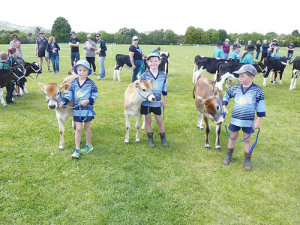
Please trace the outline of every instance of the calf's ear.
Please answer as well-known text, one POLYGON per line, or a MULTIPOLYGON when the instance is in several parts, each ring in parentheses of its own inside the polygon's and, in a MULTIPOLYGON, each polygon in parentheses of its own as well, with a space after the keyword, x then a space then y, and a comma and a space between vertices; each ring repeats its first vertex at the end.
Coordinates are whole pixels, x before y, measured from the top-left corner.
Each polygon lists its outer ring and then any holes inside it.
POLYGON ((218 88, 215 88, 213 96, 215 97, 219 97, 219 92, 218 88))
POLYGON ((197 95, 196 98, 200 101, 201 105, 203 102, 203 98, 201 98, 201 97, 197 95))
POLYGON ((69 84, 64 84, 60 85, 60 87, 61 91, 62 89, 66 90, 70 89, 71 85, 69 84))
POLYGON ((153 78, 150 78, 152 79, 147 82, 150 84, 152 84, 153 80, 153 78))
POLYGON ((137 80, 135 83, 135 87, 138 88, 139 86, 139 82, 137 80))
POLYGON ((38 83, 42 90, 46 89, 45 88, 45 84, 39 83, 38 83))

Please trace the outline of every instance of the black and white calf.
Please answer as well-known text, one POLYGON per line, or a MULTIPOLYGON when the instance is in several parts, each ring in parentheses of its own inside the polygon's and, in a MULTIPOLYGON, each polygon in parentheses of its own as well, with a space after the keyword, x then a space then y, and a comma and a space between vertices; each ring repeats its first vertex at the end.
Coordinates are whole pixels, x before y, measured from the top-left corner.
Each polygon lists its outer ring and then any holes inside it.
MULTIPOLYGON (((268 57, 264 59, 264 64, 266 68, 266 70, 264 74, 263 86, 266 87, 266 84, 267 78, 270 72, 273 71, 275 72, 275 80, 277 76, 277 71, 279 71, 280 75, 280 79, 279 83, 282 84, 282 75, 287 64, 287 58, 285 57, 279 58, 275 58, 268 56, 268 57)), ((271 81, 272 82, 274 83, 275 82, 271 81)))
POLYGON ((202 72, 206 70, 208 72, 215 75, 216 78, 217 70, 217 64, 223 61, 229 61, 224 59, 219 59, 207 57, 196 55, 194 61, 194 66, 193 79, 193 83, 195 83, 197 79, 197 78, 202 72))
MULTIPOLYGON (((226 62, 221 62, 218 64, 217 75, 215 80, 216 84, 215 82, 216 87, 220 90, 223 90, 223 85, 224 81, 228 79, 229 80, 234 81, 238 80, 239 75, 234 73, 234 72, 238 70, 244 65, 246 64, 232 61, 224 61, 226 62)), ((264 72, 264 67, 263 63, 259 62, 256 65, 256 63, 252 65, 256 68, 256 69, 258 73, 263 72, 264 72)))
POLYGON ((159 70, 163 71, 167 76, 168 74, 168 70, 169 62, 170 54, 167 52, 161 52, 160 55, 161 62, 159 66, 159 70))
POLYGON ((293 64, 292 75, 290 87, 290 90, 295 89, 296 89, 296 84, 300 74, 300 56, 297 56, 293 61, 291 64, 293 64))
POLYGON ((115 65, 113 79, 115 80, 116 75, 118 76, 118 80, 121 81, 120 76, 120 72, 121 70, 124 66, 128 68, 132 68, 132 63, 131 63, 129 55, 117 54, 115 58, 115 65))

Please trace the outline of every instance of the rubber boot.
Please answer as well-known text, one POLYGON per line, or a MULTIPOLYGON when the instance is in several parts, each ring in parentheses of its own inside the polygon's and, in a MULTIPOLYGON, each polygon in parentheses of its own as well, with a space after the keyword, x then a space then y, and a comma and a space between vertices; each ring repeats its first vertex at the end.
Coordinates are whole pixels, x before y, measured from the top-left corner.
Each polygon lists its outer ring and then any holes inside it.
POLYGON ((148 135, 148 143, 150 147, 154 147, 153 135, 153 131, 152 133, 147 133, 148 135))
POLYGON ((235 148, 231 149, 228 148, 227 150, 227 154, 225 158, 222 163, 225 165, 229 165, 231 160, 234 149, 235 148))
POLYGON ((160 133, 162 145, 163 147, 167 147, 168 146, 168 142, 166 140, 165 133, 160 133))
POLYGON ((251 155, 253 154, 249 153, 246 153, 245 151, 245 170, 252 170, 251 161, 251 155))

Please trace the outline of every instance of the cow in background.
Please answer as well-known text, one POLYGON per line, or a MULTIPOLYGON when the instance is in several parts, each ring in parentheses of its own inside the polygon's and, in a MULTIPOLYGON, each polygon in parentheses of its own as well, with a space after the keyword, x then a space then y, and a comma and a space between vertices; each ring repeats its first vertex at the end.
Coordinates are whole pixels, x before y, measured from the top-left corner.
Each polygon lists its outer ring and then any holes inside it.
POLYGON ((296 89, 297 80, 298 80, 300 72, 300 56, 297 56, 293 61, 291 64, 293 64, 292 75, 291 79, 290 90, 295 89, 296 89))
POLYGON ((166 75, 168 75, 168 71, 169 61, 170 54, 167 52, 161 52, 160 55, 161 62, 159 66, 159 70, 163 71, 166 75))
POLYGON ((276 83, 277 73, 278 70, 280 74, 280 80, 279 82, 281 86, 282 82, 282 75, 287 64, 287 58, 285 57, 279 58, 275 58, 268 56, 268 57, 264 59, 264 64, 266 68, 266 72, 264 74, 263 86, 266 87, 266 81, 268 76, 271 71, 275 72, 275 77, 273 82, 271 79, 271 83, 276 83))
MULTIPOLYGON (((233 61, 223 61, 218 64, 217 76, 214 81, 215 81, 216 86, 219 90, 223 90, 223 85, 224 81, 229 80, 232 82, 233 81, 237 81, 239 76, 239 75, 234 73, 234 72, 239 70, 239 69, 246 64, 233 61)), ((264 72, 264 67, 263 63, 259 62, 252 65, 256 68, 256 69, 258 73, 264 72)), ((226 87, 228 88, 228 86, 226 83, 226 87)), ((231 85, 232 84, 228 85, 231 86, 231 85)))
POLYGON ((193 79, 193 83, 195 83, 197 79, 197 78, 202 72, 206 70, 207 72, 215 75, 216 78, 218 62, 219 63, 225 61, 229 61, 224 59, 219 59, 207 57, 196 55, 194 61, 194 66, 193 79))
POLYGON ((216 88, 213 82, 209 78, 202 74, 198 76, 196 83, 194 87, 193 96, 195 100, 196 109, 199 111, 199 118, 197 126, 200 130, 204 130, 203 121, 204 119, 206 131, 205 146, 206 150, 210 149, 209 139, 210 128, 209 123, 209 119, 213 120, 216 124, 216 139, 215 146, 216 150, 220 151, 220 143, 219 139, 221 130, 221 125, 224 121, 223 115, 221 117, 222 111, 222 95, 218 88, 216 88))

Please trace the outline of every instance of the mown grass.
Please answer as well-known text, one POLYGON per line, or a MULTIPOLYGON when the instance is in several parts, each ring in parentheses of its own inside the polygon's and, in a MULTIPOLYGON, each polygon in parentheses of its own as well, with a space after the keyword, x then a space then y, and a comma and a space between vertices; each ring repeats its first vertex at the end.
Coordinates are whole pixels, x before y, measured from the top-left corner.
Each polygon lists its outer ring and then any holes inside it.
MULTIPOLYGON (((157 125, 153 123, 156 148, 148 148, 146 132, 141 132, 141 144, 135 144, 135 119, 133 119, 129 145, 124 145, 125 129, 125 121, 123 113, 123 96, 126 88, 131 81, 132 70, 123 69, 121 73, 122 82, 112 80, 115 53, 128 54, 128 45, 109 46, 106 62, 107 79, 99 81, 93 76, 89 76, 98 84, 99 96, 95 108, 97 114, 92 126, 94 151, 75 160, 70 157, 74 147, 74 136, 69 118, 65 135, 65 151, 58 152, 59 136, 55 112, 47 109, 45 97, 37 83, 61 82, 71 68, 68 46, 62 44, 60 54, 60 75, 55 75, 45 72, 36 79, 28 78, 27 84, 29 92, 24 97, 14 99, 18 104, 0 109, 0 218, 1 224, 299 224, 299 202, 300 198, 299 185, 299 124, 300 120, 299 113, 300 108, 298 100, 300 88, 289 92, 291 66, 287 67, 284 73, 282 86, 268 84, 264 89, 268 117, 263 118, 260 136, 252 158, 253 171, 248 172, 244 171, 244 153, 242 144, 237 144, 230 166, 223 166, 221 162, 225 156, 228 139, 223 126, 221 134, 221 152, 204 150, 205 133, 196 129, 198 117, 192 96, 193 85, 192 81, 193 59, 196 54, 211 56, 214 47, 202 46, 162 46, 162 51, 167 51, 171 54, 168 82, 168 98, 165 113, 166 136, 170 146, 161 148, 157 125)), ((31 62, 39 60, 34 55, 34 45, 23 45, 24 60, 31 62)), ((213 123, 210 137, 211 147, 214 146, 215 135, 213 123)), ((148 54, 154 46, 140 46, 144 53, 148 54)), ((262 85, 262 74, 254 79, 255 84, 262 85)), ((0 45, 0 52, 7 49, 8 45, 0 45)), ((282 50, 280 55, 285 55, 286 51, 282 50)), ((85 143, 84 133, 81 142, 85 143)), ((205 72, 210 78, 214 76, 205 72)), ((80 57, 84 58, 83 50, 80 57)), ((295 55, 300 55, 298 50, 295 55)))

